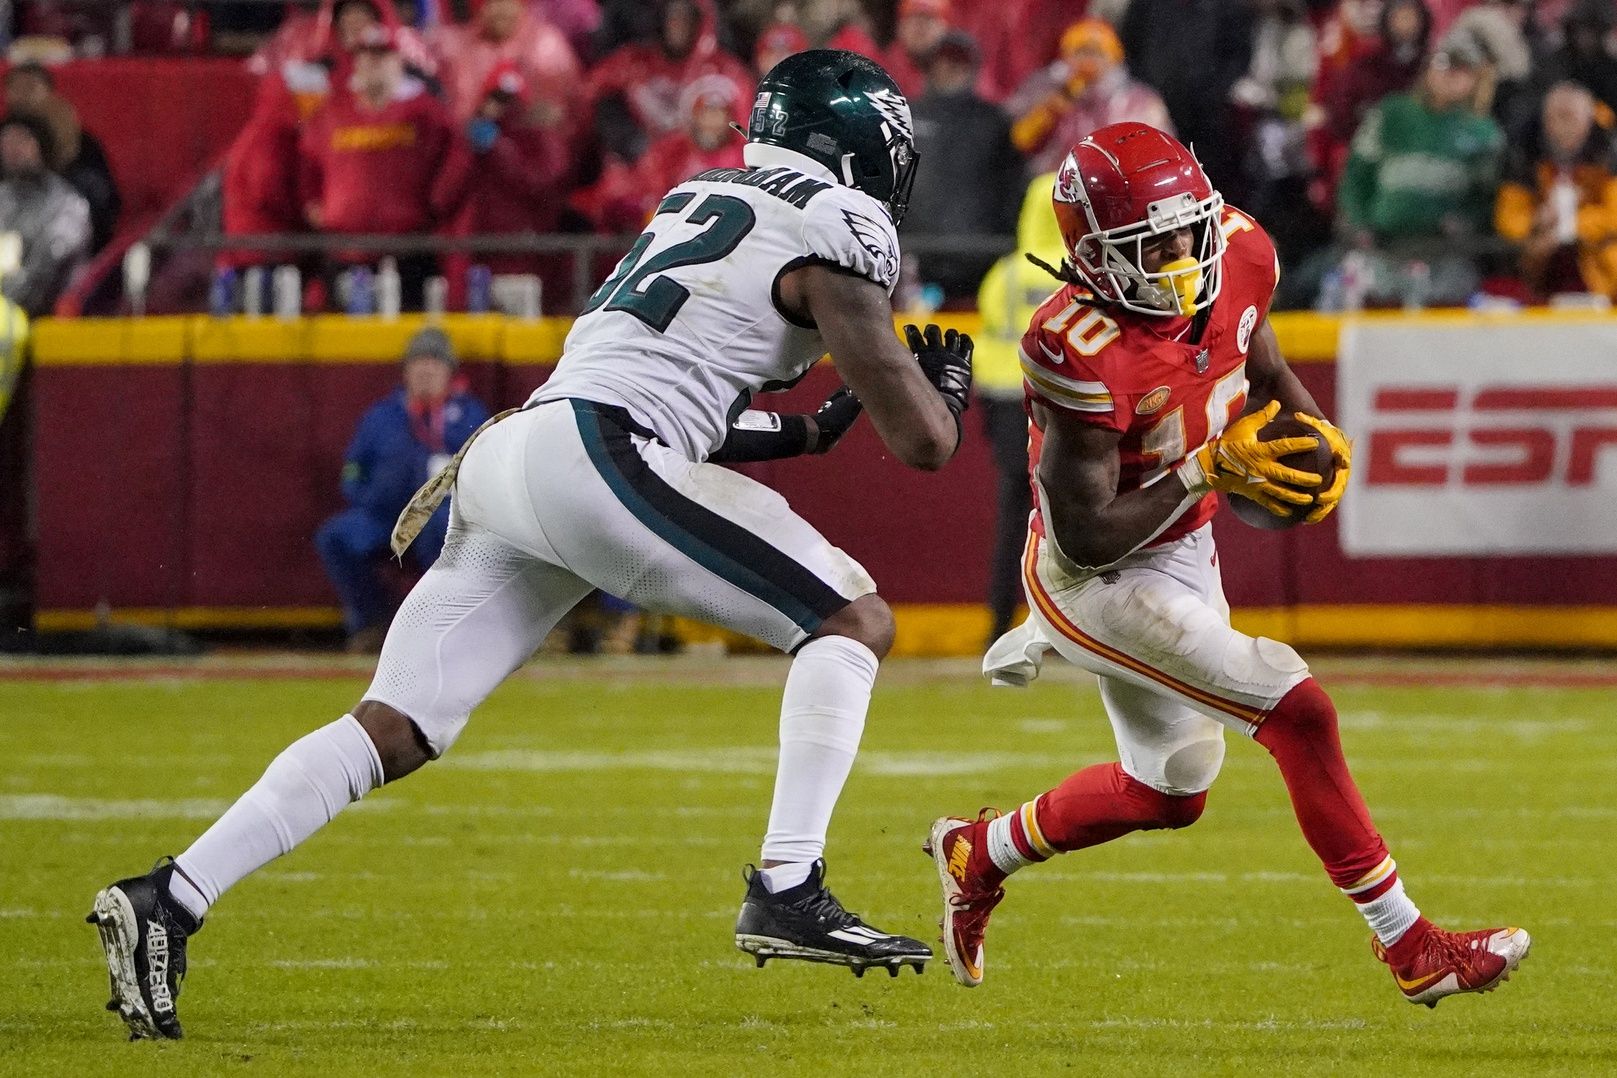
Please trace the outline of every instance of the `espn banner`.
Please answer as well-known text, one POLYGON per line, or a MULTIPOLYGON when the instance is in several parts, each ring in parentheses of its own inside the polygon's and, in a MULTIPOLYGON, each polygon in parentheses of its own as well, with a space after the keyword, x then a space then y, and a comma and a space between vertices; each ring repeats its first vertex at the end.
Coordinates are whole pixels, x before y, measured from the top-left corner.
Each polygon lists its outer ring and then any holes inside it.
POLYGON ((1354 474, 1341 508, 1341 545, 1349 556, 1588 554, 1617 552, 1617 320, 1497 322, 1481 318, 1445 322, 1390 319, 1349 322, 1342 326, 1337 374, 1339 424, 1355 439, 1354 474))

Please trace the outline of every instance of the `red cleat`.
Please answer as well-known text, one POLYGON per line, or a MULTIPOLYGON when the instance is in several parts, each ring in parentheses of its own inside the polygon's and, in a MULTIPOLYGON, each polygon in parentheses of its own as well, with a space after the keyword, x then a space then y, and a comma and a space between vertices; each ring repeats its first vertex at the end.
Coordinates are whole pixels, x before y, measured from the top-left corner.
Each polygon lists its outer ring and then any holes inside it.
POLYGON ((944 903, 940 926, 947 959, 957 981, 968 988, 980 985, 983 979, 983 942, 991 912, 1005 895, 1002 887, 985 879, 979 866, 984 861, 987 823, 999 814, 994 809, 982 809, 976 821, 955 817, 942 817, 935 821, 923 850, 932 856, 938 870, 944 903))
POLYGON ((1531 941, 1527 931, 1515 927, 1495 928, 1459 933, 1450 933, 1422 919, 1408 931, 1422 934, 1408 941, 1401 938, 1391 950, 1372 938, 1372 952, 1391 969, 1396 984, 1407 1000, 1434 1008, 1439 1000, 1451 995, 1470 992, 1491 992, 1507 979, 1529 952, 1531 941))

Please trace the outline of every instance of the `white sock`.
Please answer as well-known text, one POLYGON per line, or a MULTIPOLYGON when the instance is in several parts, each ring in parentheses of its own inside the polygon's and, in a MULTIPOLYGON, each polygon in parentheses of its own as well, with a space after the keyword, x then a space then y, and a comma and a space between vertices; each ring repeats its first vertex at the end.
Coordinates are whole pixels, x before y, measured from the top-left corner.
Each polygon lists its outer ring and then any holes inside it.
POLYGON ((822 856, 831 814, 856 755, 879 662, 874 653, 861 643, 845 637, 831 636, 812 640, 800 648, 792 664, 784 689, 780 727, 780 751, 772 806, 761 859, 806 866, 822 856))
POLYGON ((1407 897, 1402 880, 1398 879, 1387 892, 1368 902, 1355 905, 1383 946, 1392 946, 1420 918, 1420 912, 1411 899, 1407 897))
POLYGON ((772 894, 797 886, 806 881, 812 869, 812 862, 795 862, 759 869, 758 874, 762 877, 766 891, 772 894))
POLYGON ((271 762, 262 777, 177 859, 169 890, 174 900, 200 919, 224 891, 251 872, 296 847, 348 805, 383 783, 381 761, 370 738, 352 714, 296 740, 271 762))
POLYGON ((1012 821, 1021 813, 1029 811, 1028 806, 1023 806, 1013 813, 999 816, 990 821, 986 830, 987 850, 991 862, 1002 872, 1009 875, 1021 868, 1040 862, 1023 854, 1012 839, 1012 821))

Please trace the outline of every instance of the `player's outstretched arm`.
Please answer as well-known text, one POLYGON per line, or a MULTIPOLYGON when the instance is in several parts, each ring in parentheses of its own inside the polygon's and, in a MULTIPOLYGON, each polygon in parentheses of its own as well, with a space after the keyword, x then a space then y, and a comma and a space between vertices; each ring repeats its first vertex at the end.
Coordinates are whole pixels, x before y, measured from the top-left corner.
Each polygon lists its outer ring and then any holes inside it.
POLYGON ((844 381, 862 403, 883 443, 905 464, 924 470, 939 470, 956 451, 960 431, 955 417, 938 390, 929 382, 914 354, 905 348, 894 333, 891 307, 884 288, 870 280, 828 267, 815 265, 795 270, 781 279, 780 295, 788 310, 800 311, 816 325, 844 381))
POLYGON ((1171 475, 1151 485, 1122 494, 1118 493, 1121 433, 1085 421, 1072 413, 1032 402, 1044 437, 1037 472, 1045 518, 1058 548, 1071 561, 1082 567, 1099 567, 1113 563, 1152 539, 1197 495, 1187 494, 1186 488, 1171 475))

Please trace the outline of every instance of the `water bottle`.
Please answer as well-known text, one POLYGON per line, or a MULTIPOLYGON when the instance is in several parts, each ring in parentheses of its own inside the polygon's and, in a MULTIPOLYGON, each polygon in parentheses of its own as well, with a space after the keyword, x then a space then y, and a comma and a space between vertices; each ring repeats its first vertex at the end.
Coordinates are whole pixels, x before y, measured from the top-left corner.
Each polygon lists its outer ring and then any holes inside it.
POLYGON ((146 243, 138 241, 130 245, 123 259, 124 291, 130 305, 131 312, 137 317, 145 314, 145 302, 150 279, 151 263, 151 249, 146 243))
POLYGON ((482 314, 490 312, 492 301, 492 274, 490 268, 483 264, 474 264, 467 269, 467 291, 466 308, 468 313, 482 314))
POLYGON ((495 309, 508 315, 525 320, 534 320, 540 317, 541 297, 541 284, 539 278, 532 274, 498 274, 492 278, 492 289, 495 309))
POLYGON ((302 295, 301 273, 296 265, 283 265, 275 268, 272 275, 273 307, 275 318, 285 321, 297 320, 301 315, 302 295))
POLYGON ((1407 265, 1407 289, 1404 301, 1404 310, 1411 312, 1418 312, 1425 309, 1430 294, 1431 272, 1428 263, 1417 259, 1407 265))
POLYGON ((228 317, 236 312, 236 297, 237 275, 235 269, 228 267, 219 267, 214 273, 209 292, 209 310, 214 317, 228 317))
POLYGON ((1342 309, 1349 313, 1356 313, 1363 309, 1365 297, 1370 288, 1372 268, 1366 255, 1359 251, 1351 251, 1344 257, 1341 269, 1342 275, 1343 302, 1342 309))
POLYGON ((355 266, 346 271, 347 287, 344 299, 347 313, 352 316, 369 316, 374 314, 376 309, 376 291, 373 271, 367 266, 355 266))
POLYGON ((440 316, 444 314, 447 308, 448 284, 446 278, 440 274, 426 278, 423 289, 423 312, 430 317, 440 316))
POLYGON ((535 274, 524 274, 519 276, 518 294, 519 298, 517 316, 525 320, 538 320, 542 315, 542 280, 535 274))
POLYGON ((265 269, 261 266, 251 266, 244 271, 242 281, 243 286, 242 311, 248 317, 257 318, 263 314, 265 305, 265 294, 267 282, 265 269))
POLYGON ((391 256, 381 258, 375 280, 377 309, 382 318, 390 320, 395 319, 399 316, 402 302, 402 284, 396 259, 391 256))
POLYGON ((1338 268, 1332 268, 1324 274, 1316 306, 1317 311, 1328 313, 1339 313, 1344 305, 1342 271, 1338 268))

